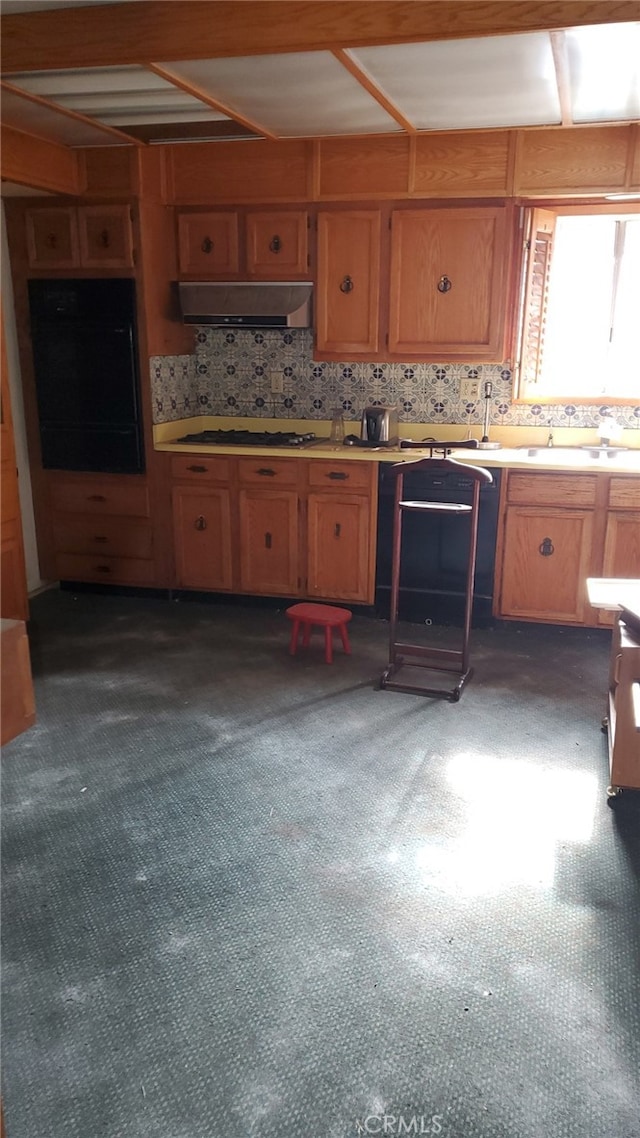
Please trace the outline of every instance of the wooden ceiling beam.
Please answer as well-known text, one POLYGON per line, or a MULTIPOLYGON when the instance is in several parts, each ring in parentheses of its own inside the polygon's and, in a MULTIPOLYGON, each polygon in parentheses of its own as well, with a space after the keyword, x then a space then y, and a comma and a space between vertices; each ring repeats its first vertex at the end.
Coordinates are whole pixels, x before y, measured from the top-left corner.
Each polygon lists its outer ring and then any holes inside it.
POLYGON ((38 11, 2 16, 2 73, 179 61, 189 59, 333 49, 559 29, 570 27, 638 20, 638 0, 420 0, 230 0, 144 0, 140 2, 38 11))
POLYGON ((58 194, 80 194, 84 188, 78 161, 78 152, 62 145, 2 125, 1 129, 0 172, 2 180, 58 194))

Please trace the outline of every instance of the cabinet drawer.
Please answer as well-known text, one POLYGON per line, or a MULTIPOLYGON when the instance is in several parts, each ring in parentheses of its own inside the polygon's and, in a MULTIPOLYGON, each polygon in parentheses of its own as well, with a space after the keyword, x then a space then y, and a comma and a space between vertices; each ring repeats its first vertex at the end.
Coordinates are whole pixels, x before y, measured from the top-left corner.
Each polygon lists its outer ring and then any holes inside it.
POLYGON ((354 490, 369 490, 371 485, 371 464, 363 462, 350 461, 340 462, 318 460, 309 462, 308 471, 309 486, 315 488, 323 487, 329 489, 333 492, 342 488, 350 492, 354 490))
POLYGON ((138 585, 153 585, 155 578, 153 561, 135 558, 89 555, 65 553, 56 555, 56 570, 60 580, 86 580, 138 585))
POLYGON ((571 476, 551 474, 525 473, 518 472, 510 474, 508 484, 508 502, 536 505, 552 505, 570 507, 594 505, 596 494, 596 475, 571 476))
POLYGON ((113 517, 98 517, 64 514, 55 517, 53 523, 54 546, 59 553, 85 553, 94 556, 104 554, 136 558, 152 558, 152 531, 149 523, 140 523, 113 517))
POLYGON ((297 482, 300 465, 298 460, 278 459, 266 456, 253 459, 240 459, 238 463, 238 476, 241 484, 267 487, 284 485, 295 486, 297 482))
POLYGON ((172 457, 171 464, 171 471, 173 479, 204 481, 228 482, 230 473, 230 461, 227 457, 191 455, 181 455, 172 457))
POLYGON ((628 508, 638 510, 640 509, 640 478, 613 476, 610 481, 609 498, 609 506, 613 508, 628 508))
POLYGON ((51 504, 54 510, 87 513, 98 515, 121 515, 146 517, 150 516, 148 488, 144 483, 137 482, 125 483, 114 483, 98 480, 90 482, 57 480, 51 483, 51 504))

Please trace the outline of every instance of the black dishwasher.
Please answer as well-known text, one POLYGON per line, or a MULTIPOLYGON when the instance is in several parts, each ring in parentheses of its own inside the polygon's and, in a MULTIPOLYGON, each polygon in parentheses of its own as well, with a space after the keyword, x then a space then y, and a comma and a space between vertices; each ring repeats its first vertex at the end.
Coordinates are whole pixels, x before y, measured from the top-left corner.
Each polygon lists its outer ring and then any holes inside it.
MULTIPOLYGON (((464 617, 469 531, 468 515, 407 513, 403 515, 399 615, 399 619, 415 623, 462 626, 464 617)), ((490 484, 481 484, 472 627, 485 627, 491 623, 500 480, 500 468, 488 468, 494 481, 490 484)), ((379 470, 379 499, 375 604, 377 616, 388 618, 390 613, 390 598, 394 504, 396 477, 391 471, 391 464, 381 463, 379 470)), ((407 500, 471 503, 474 482, 463 472, 422 471, 405 471, 403 498, 407 500)))

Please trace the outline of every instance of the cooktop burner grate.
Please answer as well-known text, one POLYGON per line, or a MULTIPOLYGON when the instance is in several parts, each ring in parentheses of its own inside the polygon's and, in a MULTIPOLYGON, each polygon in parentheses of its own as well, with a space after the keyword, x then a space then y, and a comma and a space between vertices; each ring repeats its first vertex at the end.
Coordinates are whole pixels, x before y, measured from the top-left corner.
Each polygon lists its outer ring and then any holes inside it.
POLYGON ((278 431, 274 432, 266 431, 262 432, 236 429, 229 430, 207 430, 181 437, 175 441, 192 444, 250 446, 298 447, 315 440, 316 436, 314 432, 302 434, 294 432, 278 431))

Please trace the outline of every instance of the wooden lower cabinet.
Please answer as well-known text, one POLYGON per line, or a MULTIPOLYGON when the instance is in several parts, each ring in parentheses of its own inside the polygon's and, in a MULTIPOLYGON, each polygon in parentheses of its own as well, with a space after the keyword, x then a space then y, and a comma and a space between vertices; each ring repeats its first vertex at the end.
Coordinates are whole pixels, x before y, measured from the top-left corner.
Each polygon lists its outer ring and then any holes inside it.
POLYGON ((495 614, 502 617, 544 622, 595 626, 613 624, 614 613, 589 606, 586 585, 587 577, 636 578, 640 576, 640 478, 636 475, 582 474, 506 471, 503 483, 503 514, 497 561, 495 614))
POLYGON ((171 459, 174 546, 177 586, 283 597, 307 597, 318 600, 373 603, 375 575, 375 518, 377 483, 377 463, 266 457, 236 459, 218 456, 192 457, 181 455, 171 459))
POLYGON ((148 485, 145 478, 139 476, 51 472, 48 481, 53 562, 59 580, 107 583, 145 587, 156 585, 153 532, 148 485))
POLYGON ((233 584, 232 575, 230 492, 228 488, 193 486, 174 486, 172 495, 177 585, 186 587, 215 590, 230 590, 233 584))
POLYGON ((586 605, 586 579, 589 574, 593 513, 586 510, 566 510, 547 507, 509 506, 506 511, 502 574, 501 615, 542 621, 583 624, 586 605))
POLYGON ((369 501, 365 498, 349 495, 331 495, 311 493, 308 499, 308 542, 307 590, 310 596, 320 599, 327 598, 366 603, 369 599, 369 501))
POLYGON ((298 494, 296 490, 283 488, 246 487, 239 490, 240 560, 240 587, 242 592, 264 595, 297 596, 300 591, 299 566, 298 494))

